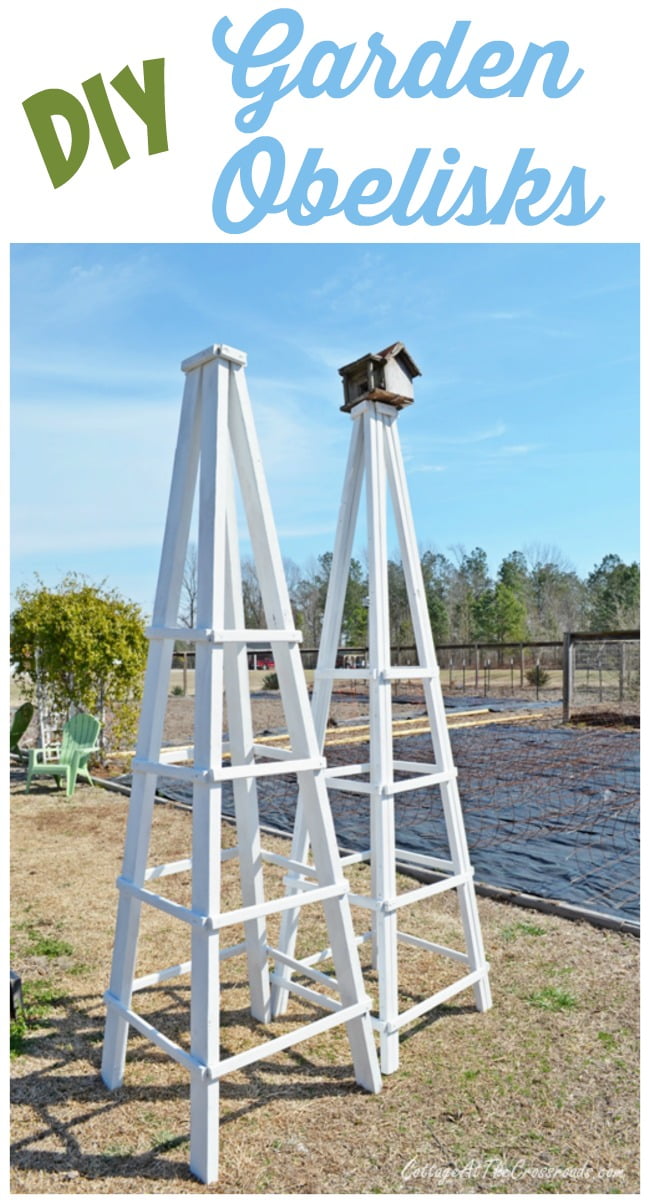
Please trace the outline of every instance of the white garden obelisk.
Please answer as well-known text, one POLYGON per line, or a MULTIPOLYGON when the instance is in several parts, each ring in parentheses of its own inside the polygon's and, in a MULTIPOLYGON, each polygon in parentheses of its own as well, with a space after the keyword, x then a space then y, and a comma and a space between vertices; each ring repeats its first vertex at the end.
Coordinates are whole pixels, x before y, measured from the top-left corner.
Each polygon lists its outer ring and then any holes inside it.
POLYGON ((191 1072, 190 1167, 199 1179, 211 1183, 218 1174, 218 1098, 220 1077, 341 1023, 346 1024, 357 1082, 370 1091, 379 1091, 381 1081, 344 880, 329 806, 322 756, 312 718, 291 609, 245 382, 245 354, 225 346, 213 346, 182 363, 186 380, 154 612, 132 788, 119 899, 102 1064, 103 1079, 111 1089, 122 1083, 129 1026, 146 1036, 191 1072), (306 888, 298 902, 323 904, 337 978, 312 971, 310 978, 339 997, 289 981, 295 960, 266 944, 265 916, 297 904, 294 896, 265 900, 262 865, 269 860, 299 874, 306 888), (253 1017, 268 1023, 272 982, 325 1009, 327 1015, 225 1059, 219 1055, 220 960, 246 955, 253 1017), (296 861, 261 849, 256 782, 263 775, 296 773, 314 864, 296 861), (271 642, 292 747, 280 749, 254 743, 248 682, 247 641, 271 642), (193 784, 191 855, 163 865, 147 867, 156 784, 160 775, 193 784), (174 640, 196 643, 195 747, 160 751, 174 640), (146 904, 191 928, 191 961, 135 978, 141 911, 146 904), (190 1050, 181 1047, 133 1010, 132 994, 183 974, 191 974, 190 1050), (268 627, 264 630, 245 630, 234 489, 235 472, 239 481, 268 627), (221 847, 221 795, 225 781, 233 784, 243 907, 222 913, 220 895, 220 864, 234 853, 221 847), (180 592, 199 465, 198 601, 195 628, 177 628, 180 592), (191 902, 187 907, 151 889, 151 883, 190 870, 192 879, 191 902), (219 931, 233 924, 244 925, 244 941, 220 951, 219 931), (222 736, 224 689, 228 710, 229 743, 222 736), (280 968, 269 972, 269 957, 280 968))
MULTIPOLYGON (((345 387, 345 411, 352 415, 352 436, 335 541, 312 703, 316 729, 323 749, 334 679, 367 678, 369 696, 370 762, 326 771, 332 789, 370 796, 370 850, 343 857, 343 865, 365 860, 371 864, 371 896, 351 896, 351 902, 371 911, 371 928, 360 940, 371 939, 378 978, 379 1006, 372 1023, 380 1035, 381 1071, 391 1074, 399 1065, 399 1029, 461 991, 473 986, 476 1005, 482 1012, 491 1006, 490 988, 457 783, 397 427, 398 411, 413 400, 412 378, 421 373, 400 343, 341 368, 345 387), (336 667, 348 573, 364 475, 366 490, 369 573, 369 633, 368 666, 362 669, 341 669, 336 667), (394 797, 402 791, 439 789, 451 857, 442 858, 395 848, 394 797), (392 680, 405 677, 422 679, 435 763, 394 760, 392 725, 392 680), (419 664, 408 668, 391 666, 388 588, 387 493, 391 492, 419 664), (462 978, 400 1013, 398 1003, 398 943, 410 944, 454 959, 466 968, 462 978), (467 952, 450 949, 397 929, 397 912, 409 904, 453 888, 457 891, 467 952), (396 880, 396 859, 445 874, 445 878, 398 895, 396 880)), ((300 799, 294 835, 292 858, 300 862, 307 855, 309 840, 300 799)), ((299 913, 288 911, 283 915, 280 948, 293 954, 299 913)), ((282 1012, 287 1002, 286 988, 273 988, 274 1015, 282 1012)), ((326 959, 325 951, 302 960, 305 967, 326 959)), ((297 898, 303 886, 299 872, 290 875, 297 898)))

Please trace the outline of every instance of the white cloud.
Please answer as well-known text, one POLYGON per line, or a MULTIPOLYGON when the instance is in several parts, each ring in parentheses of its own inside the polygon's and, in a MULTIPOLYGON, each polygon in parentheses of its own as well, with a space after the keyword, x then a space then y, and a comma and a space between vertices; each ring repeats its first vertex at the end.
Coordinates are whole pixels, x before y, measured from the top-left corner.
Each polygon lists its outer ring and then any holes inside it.
POLYGON ((470 445, 484 442, 501 437, 506 432, 507 428, 506 424, 500 421, 493 426, 480 430, 476 430, 465 435, 459 436, 436 436, 434 441, 438 444, 451 445, 470 445))
POLYGON ((502 456, 515 456, 526 455, 538 449, 543 445, 532 443, 530 444, 522 444, 505 446, 499 449, 499 454, 502 456))
POLYGON ((159 275, 154 256, 146 249, 138 250, 135 255, 128 253, 113 263, 106 261, 83 264, 72 261, 64 248, 58 258, 36 252, 21 267, 23 294, 23 305, 30 305, 36 322, 50 329, 76 321, 86 322, 104 313, 111 313, 140 299, 155 288, 159 275))
POLYGON ((494 321, 512 321, 531 318, 531 311, 527 310, 505 310, 501 311, 495 311, 484 313, 477 315, 481 320, 494 321))

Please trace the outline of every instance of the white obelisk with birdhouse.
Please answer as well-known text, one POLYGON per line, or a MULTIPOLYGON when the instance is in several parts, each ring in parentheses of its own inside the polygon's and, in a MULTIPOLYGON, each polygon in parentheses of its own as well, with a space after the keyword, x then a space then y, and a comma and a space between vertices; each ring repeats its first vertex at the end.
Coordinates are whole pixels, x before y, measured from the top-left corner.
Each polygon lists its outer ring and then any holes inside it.
MULTIPOLYGON (((360 678, 367 681, 369 702, 369 762, 327 769, 330 789, 369 797, 370 819, 369 849, 344 856, 343 865, 366 861, 371 867, 371 895, 352 895, 350 901, 371 913, 371 928, 357 940, 371 941, 378 982, 378 1005, 372 1021, 380 1036, 381 1070, 390 1074, 399 1066, 399 1033, 404 1027, 466 988, 472 988, 478 1010, 491 1007, 490 987, 459 793, 397 426, 399 412, 414 401, 413 380, 422 373, 402 343, 395 343, 378 353, 366 355, 340 369, 344 388, 343 410, 352 419, 352 436, 338 521, 311 706, 321 749, 324 745, 333 684, 337 679, 360 678), (344 603, 363 480, 366 490, 369 584, 368 665, 360 669, 336 666, 344 603), (392 682, 405 678, 422 680, 434 759, 428 763, 396 759, 393 751, 392 682), (433 806, 442 806, 450 856, 434 856, 397 847, 393 801, 402 791, 428 791, 433 806), (393 666, 391 660, 388 578, 387 505, 389 493, 396 524, 418 658, 417 666, 393 666), (463 968, 462 977, 403 1010, 399 1009, 398 945, 411 945, 454 960, 463 968), (460 951, 408 933, 397 917, 411 904, 451 889, 457 893, 466 949, 460 951), (397 893, 396 860, 435 874, 437 881, 397 893)), ((292 856, 297 862, 305 858, 309 845, 301 799, 297 813, 292 856)), ((284 914, 279 947, 288 954, 294 953, 299 913, 288 911, 284 914)), ((273 989, 274 1014, 282 1013, 287 1002, 286 987, 273 989)), ((304 967, 327 960, 327 950, 302 959, 304 967)), ((299 872, 289 876, 298 899, 303 886, 299 872)))

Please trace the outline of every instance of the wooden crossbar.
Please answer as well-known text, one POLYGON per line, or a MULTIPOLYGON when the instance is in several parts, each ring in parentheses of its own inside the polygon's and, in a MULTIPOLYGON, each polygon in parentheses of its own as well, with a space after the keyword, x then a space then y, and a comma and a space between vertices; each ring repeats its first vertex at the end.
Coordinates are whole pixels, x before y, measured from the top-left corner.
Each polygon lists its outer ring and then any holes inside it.
POLYGON ((346 765, 330 767, 328 766, 326 770, 326 776, 328 780, 343 777, 345 778, 353 775, 370 772, 370 762, 365 762, 352 765, 346 765))
POLYGON ((479 982, 489 970, 489 965, 485 963, 465 976, 403 1012, 399 1013, 395 1023, 383 1022, 372 1018, 373 1027, 380 1031, 392 1032, 397 1031, 431 1010, 438 1007, 457 994, 479 982))
MULTIPOLYGON (((310 955, 300 960, 301 967, 310 967, 324 961, 330 961, 332 958, 332 950, 330 946, 318 952, 310 955)), ((355 942, 357 946, 364 944, 367 940, 371 938, 372 934, 369 930, 368 932, 355 936, 355 942)))
POLYGON ((187 1069, 194 1072, 198 1072, 203 1075, 205 1068, 200 1060, 167 1037, 159 1030, 131 1008, 126 1006, 111 992, 107 991, 103 997, 109 1013, 119 1016, 146 1038, 187 1069))
POLYGON ((456 770, 437 770, 434 772, 392 782, 388 788, 389 792, 394 795, 408 791, 427 788, 431 786, 447 783, 453 779, 456 775, 456 770))
POLYGON ((269 850, 261 849, 262 861, 277 865, 283 869, 292 871, 310 878, 315 877, 317 872, 315 866, 305 863, 298 862, 290 858, 269 850))
POLYGON ((190 857, 185 859, 148 868, 145 873, 144 877, 145 881, 150 881, 191 870, 192 862, 190 857))
POLYGON ((181 640, 186 643, 204 643, 218 647, 229 643, 260 644, 283 642, 295 644, 303 642, 303 633, 297 629, 263 629, 233 628, 218 630, 207 628, 165 627, 150 627, 145 630, 146 637, 150 640, 181 640))
POLYGON ((371 674, 369 669, 360 667, 347 669, 342 668, 328 669, 316 669, 314 672, 314 679, 323 680, 352 679, 350 680, 367 680, 371 674))
POLYGON ((351 891, 349 895, 350 904, 354 906, 358 906, 367 910, 376 911, 381 910, 382 902, 373 897, 355 893, 351 891))
POLYGON ((425 773, 435 773, 441 771, 441 767, 435 764, 401 759, 394 759, 393 766, 394 771, 411 772, 421 775, 425 773))
POLYGON ((194 927, 207 929, 207 916, 156 893, 139 886, 120 875, 115 882, 122 895, 127 895, 166 913, 177 919, 194 927))
POLYGON ((191 969, 191 959, 182 963, 144 975, 134 979, 132 988, 133 992, 140 991, 160 984, 173 978, 183 976, 189 973, 191 969))
POLYGON ((244 923, 248 920, 284 911, 297 905, 306 905, 332 898, 340 898, 348 893, 349 889, 347 882, 339 882, 324 886, 316 886, 310 889, 310 884, 304 883, 305 888, 298 899, 294 896, 283 896, 282 898, 270 900, 247 907, 240 908, 217 916, 207 917, 205 926, 208 932, 216 932, 225 927, 235 924, 244 923))
POLYGON ((335 789, 346 793, 362 794, 371 795, 373 788, 369 782, 343 777, 331 775, 328 769, 325 773, 326 779, 335 781, 335 789))
MULTIPOLYGON (((124 1018, 137 1031, 190 1071, 198 1072, 201 1077, 213 1082, 259 1060, 264 1060, 294 1045, 307 1040, 340 1024, 346 1023, 366 1013, 368 1008, 367 998, 349 1006, 334 1005, 330 1014, 237 1054, 223 1059, 215 1065, 207 1066, 165 1035, 132 1009, 124 1006, 111 992, 106 992, 103 999, 107 1007, 124 1018)), ((321 1007, 334 1002, 329 1000, 323 1005, 324 996, 320 996, 318 1002, 321 1007)))
POLYGON ((193 760, 194 754, 194 745, 187 745, 183 746, 177 746, 170 748, 162 748, 159 755, 159 763, 166 766, 176 761, 189 761, 193 760))
POLYGON ((316 1006, 322 1007, 331 1012, 339 1012, 343 1009, 341 1003, 322 993, 292 979, 289 978, 274 970, 270 975, 271 983, 289 989, 300 998, 316 1006))
POLYGON ((133 773, 153 774, 191 783, 202 783, 208 786, 217 786, 224 782, 290 773, 300 773, 323 769, 327 763, 322 756, 284 760, 281 769, 273 762, 252 762, 241 765, 222 766, 209 769, 190 766, 167 764, 163 762, 134 758, 131 768, 133 773))
POLYGON ((313 885, 304 881, 301 897, 284 896, 212 916, 203 914, 135 884, 120 876, 115 883, 122 892, 197 928, 205 929, 209 933, 215 933, 226 927, 292 908, 346 895, 349 891, 348 883, 342 881, 323 886, 313 885))
POLYGON ((424 950, 429 952, 447 957, 465 964, 469 964, 469 958, 467 954, 461 951, 456 950, 398 930, 397 933, 397 939, 400 943, 424 950))
MULTIPOLYGON (((253 743, 252 750, 254 755, 265 756, 271 759, 286 761, 290 761, 295 757, 295 753, 291 748, 268 744, 263 744, 253 743)), ((287 767, 281 772, 288 772, 287 767)))
POLYGON ((454 864, 451 860, 436 857, 429 854, 422 854, 409 850, 401 848, 396 848, 396 858, 398 862, 410 863, 414 865, 447 873, 453 872, 454 868, 454 864))
POLYGON ((371 850, 366 850, 364 851, 346 854, 341 857, 341 866, 346 867, 353 864, 368 861, 371 856, 371 850))
POLYGON ((417 666, 392 666, 384 669, 380 671, 380 679, 385 681, 402 680, 436 680, 439 676, 439 671, 437 666, 432 666, 428 668, 417 666))
MULTIPOLYGON (((216 1066, 209 1069, 206 1073, 210 1081, 214 1081, 234 1071, 259 1060, 263 1060, 271 1056, 341 1024, 345 1024, 366 1013, 369 1002, 365 999, 349 1006, 337 1006, 330 1014, 290 1032, 257 1045, 250 1049, 224 1059, 216 1066)), ((324 1006, 321 997, 318 1005, 324 1006)))
POLYGON ((395 911, 403 907, 463 885, 472 880, 473 876, 473 868, 461 873, 455 874, 434 883, 429 883, 391 899, 382 901, 382 908, 387 914, 395 911))
MULTIPOLYGON (((134 980, 133 985, 133 991, 145 989, 159 984, 172 978, 181 976, 191 973, 191 959, 177 965, 159 971, 155 971, 134 980)), ((221 963, 247 952, 247 941, 244 940, 234 945, 219 949, 219 959, 221 963)))
POLYGON ((147 760, 143 758, 134 758, 131 764, 131 770, 133 774, 150 774, 158 776, 163 776, 169 779, 190 782, 209 782, 212 771, 191 766, 181 766, 160 761, 147 760))
POLYGON ((299 960, 289 956, 278 949, 271 946, 267 946, 267 950, 270 956, 274 958, 276 962, 279 962, 309 977, 327 987, 334 990, 339 990, 339 984, 336 979, 319 971, 299 960))

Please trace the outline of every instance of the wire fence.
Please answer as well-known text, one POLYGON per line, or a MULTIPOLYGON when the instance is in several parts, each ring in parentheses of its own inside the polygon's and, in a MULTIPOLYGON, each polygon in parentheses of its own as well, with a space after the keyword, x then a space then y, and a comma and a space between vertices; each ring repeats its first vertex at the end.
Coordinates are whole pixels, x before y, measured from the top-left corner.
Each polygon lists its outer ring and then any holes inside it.
POLYGON ((640 632, 633 631, 612 633, 566 633, 564 642, 563 663, 563 716, 565 720, 590 714, 624 713, 630 717, 640 715, 640 632))
MULTIPOLYGON (((496 643, 440 644, 435 647, 443 691, 447 695, 514 697, 525 699, 543 698, 559 702, 562 696, 563 645, 562 641, 531 641, 511 643, 496 643)), ((407 669, 418 664, 417 649, 413 646, 396 646, 391 649, 391 665, 405 668, 404 678, 396 681, 393 693, 418 697, 422 695, 421 683, 409 681, 407 669)), ((362 647, 339 648, 337 664, 344 668, 366 667, 368 651, 362 647)), ((303 668, 309 670, 315 668, 318 654, 316 649, 302 649, 303 668)), ((365 688, 359 683, 357 690, 365 688)))
MULTIPOLYGON (((435 647, 443 692, 448 697, 515 698, 526 701, 564 702, 564 720, 581 708, 600 707, 608 703, 638 716, 640 693, 640 632, 567 634, 562 641, 530 641, 503 643, 440 644, 435 647), (571 656, 567 660, 567 640, 571 656)), ((408 678, 408 668, 419 663, 415 646, 396 646, 391 649, 391 665, 404 668, 404 676, 393 683, 393 695, 416 701, 423 699, 422 682, 408 678)), ((173 663, 175 693, 194 693, 194 651, 175 653, 173 663)), ((368 655, 366 647, 340 647, 336 666, 347 669, 366 668, 368 655)), ((250 645, 248 655, 250 669, 270 673, 274 667, 272 648, 250 645)), ((302 663, 308 677, 316 667, 319 649, 301 648, 302 663)), ((363 695, 368 690, 365 681, 348 679, 345 688, 347 694, 363 695)))

